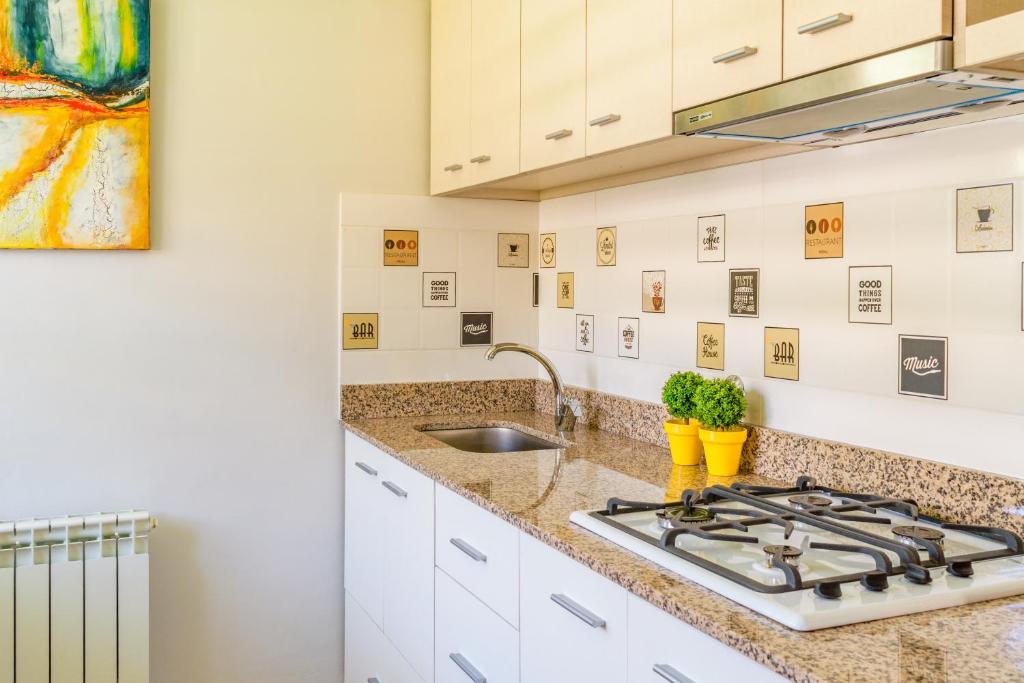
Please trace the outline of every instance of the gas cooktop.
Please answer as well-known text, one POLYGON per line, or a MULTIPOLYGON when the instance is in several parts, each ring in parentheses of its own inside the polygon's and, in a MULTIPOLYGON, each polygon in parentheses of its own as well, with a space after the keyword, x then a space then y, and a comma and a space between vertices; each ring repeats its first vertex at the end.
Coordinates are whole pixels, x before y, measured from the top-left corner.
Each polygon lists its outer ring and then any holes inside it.
POLYGON ((677 503, 643 503, 611 498, 605 510, 573 512, 571 521, 659 565, 796 630, 811 630, 930 610, 1024 593, 1024 542, 1012 532, 998 528, 957 524, 922 515, 914 501, 822 488, 811 477, 800 477, 791 489, 735 484, 685 492, 677 503))

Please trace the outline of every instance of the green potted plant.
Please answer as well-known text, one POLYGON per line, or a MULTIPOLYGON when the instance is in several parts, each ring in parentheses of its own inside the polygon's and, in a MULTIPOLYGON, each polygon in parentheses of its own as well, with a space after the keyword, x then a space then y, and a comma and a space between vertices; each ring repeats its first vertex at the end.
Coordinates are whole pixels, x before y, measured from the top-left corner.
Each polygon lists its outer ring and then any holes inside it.
POLYGON ((695 405, 694 415, 700 422, 699 439, 703 445, 708 474, 718 476, 732 476, 738 472, 742 448, 747 436, 747 429, 739 426, 746 412, 747 405, 744 389, 728 379, 717 379, 704 382, 696 391, 694 398, 695 405))
POLYGON ((698 434, 700 424, 694 418, 696 392, 706 382, 702 376, 694 372, 677 372, 670 376, 663 387, 662 399, 667 411, 674 418, 664 422, 664 429, 668 438, 673 462, 677 465, 698 465, 701 457, 701 447, 698 434))

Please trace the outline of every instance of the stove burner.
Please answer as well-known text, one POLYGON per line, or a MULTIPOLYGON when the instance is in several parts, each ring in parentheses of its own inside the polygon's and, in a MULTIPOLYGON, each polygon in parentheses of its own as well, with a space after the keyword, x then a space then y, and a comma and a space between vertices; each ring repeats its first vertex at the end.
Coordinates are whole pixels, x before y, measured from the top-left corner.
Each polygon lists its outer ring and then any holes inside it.
POLYGON ((716 514, 706 508, 676 505, 667 507, 656 513, 659 526, 665 529, 673 529, 681 527, 698 526, 713 521, 716 514))
POLYGON ((785 563, 794 566, 798 566, 799 557, 803 554, 803 551, 796 547, 787 545, 773 545, 765 545, 763 549, 766 556, 766 566, 773 567, 772 561, 775 555, 781 551, 782 558, 785 563))
POLYGON ((801 495, 795 495, 788 498, 788 500, 795 508, 803 510, 808 510, 828 507, 832 505, 834 501, 828 497, 812 494, 805 494, 801 495))
POLYGON ((893 534, 899 542, 921 550, 927 549, 916 541, 921 540, 930 541, 941 547, 942 547, 945 535, 942 531, 933 528, 918 526, 896 526, 891 529, 893 534))

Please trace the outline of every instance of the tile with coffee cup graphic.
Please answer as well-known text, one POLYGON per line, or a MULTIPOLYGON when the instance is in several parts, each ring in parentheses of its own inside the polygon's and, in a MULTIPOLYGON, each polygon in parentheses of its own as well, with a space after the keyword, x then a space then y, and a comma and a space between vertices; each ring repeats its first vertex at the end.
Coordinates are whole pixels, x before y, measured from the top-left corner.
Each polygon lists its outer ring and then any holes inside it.
POLYGON ((571 272, 557 273, 556 292, 556 298, 557 308, 563 308, 570 309, 574 308, 574 273, 571 272))
POLYGON ((383 230, 383 266, 418 266, 419 242, 418 231, 412 230, 383 230))
POLYGON ((800 351, 799 329, 795 328, 765 327, 764 334, 764 377, 799 381, 800 351))
POLYGON ((597 266, 615 266, 617 257, 617 228, 613 226, 597 228, 596 242, 597 266))
POLYGON ((540 268, 554 268, 556 265, 556 257, 557 237, 556 233, 548 233, 539 235, 540 249, 540 268))
POLYGON ((805 259, 843 258, 844 253, 844 236, 845 232, 844 217, 844 203, 838 202, 825 204, 806 206, 804 224, 805 252, 805 259))
POLYGON ((499 233, 497 237, 498 243, 498 266, 505 268, 529 268, 530 258, 529 233, 499 233))
POLYGON ((957 190, 957 253, 1002 252, 1013 250, 1013 183, 979 187, 963 188, 957 190))
POLYGON ((644 271, 642 274, 642 311, 648 313, 665 313, 666 277, 666 271, 661 271, 644 271))
POLYGON ((618 320, 618 356, 624 358, 639 359, 639 318, 621 317, 618 320))
POLYGON ((342 324, 343 350, 362 350, 377 349, 379 344, 379 315, 375 313, 344 313, 342 324))
POLYGON ((460 316, 460 345, 464 347, 473 346, 490 346, 493 342, 493 312, 463 312, 460 316))
POLYGON ((725 369, 724 359, 725 347, 725 325, 721 323, 697 322, 697 353, 696 364, 697 368, 716 370, 721 371, 725 369))
POLYGON ((909 335, 899 335, 899 386, 898 390, 899 394, 944 400, 948 399, 948 338, 944 337, 909 335))

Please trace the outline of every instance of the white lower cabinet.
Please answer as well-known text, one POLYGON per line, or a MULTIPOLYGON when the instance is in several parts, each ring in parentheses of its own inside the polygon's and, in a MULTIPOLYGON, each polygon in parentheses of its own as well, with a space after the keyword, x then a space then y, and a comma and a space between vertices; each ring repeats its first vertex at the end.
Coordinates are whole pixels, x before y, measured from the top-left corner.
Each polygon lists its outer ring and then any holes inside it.
POLYGON ((383 634, 367 613, 347 590, 345 596, 345 636, 344 681, 348 683, 423 683, 423 681, 383 634))
POLYGON ((520 538, 521 611, 520 616, 521 660, 522 682, 527 683, 554 681, 588 683, 621 683, 626 680, 627 616, 627 591, 525 533, 520 538))
POLYGON ((628 595, 628 683, 733 683, 740 681, 747 683, 780 683, 784 681, 782 677, 709 636, 675 618, 634 595, 628 595))
POLYGON ((442 683, 519 683, 519 635, 516 629, 457 583, 441 569, 436 569, 435 663, 436 669, 435 682, 442 683))

